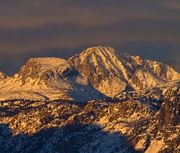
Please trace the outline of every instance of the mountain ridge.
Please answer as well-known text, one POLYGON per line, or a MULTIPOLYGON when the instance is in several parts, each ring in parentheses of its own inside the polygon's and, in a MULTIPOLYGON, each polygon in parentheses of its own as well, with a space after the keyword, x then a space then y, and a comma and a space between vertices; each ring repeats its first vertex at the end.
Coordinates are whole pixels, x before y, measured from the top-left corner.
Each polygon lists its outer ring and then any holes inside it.
POLYGON ((107 153, 111 152, 116 153, 141 153, 175 153, 180 152, 180 148, 179 144, 180 140, 180 82, 179 73, 174 71, 171 67, 156 61, 147 60, 137 56, 132 56, 123 53, 117 54, 115 50, 109 47, 98 46, 90 48, 66 60, 59 58, 32 58, 14 75, 10 77, 5 77, 2 73, 2 80, 0 79, 0 147, 3 153, 7 153, 11 152, 16 153, 42 153, 46 152, 51 153, 107 153))
MULTIPOLYGON (((75 93, 76 97, 82 97, 83 93, 88 97, 101 97, 101 98, 105 96, 113 98, 120 93, 127 90, 142 90, 146 88, 150 88, 163 85, 174 84, 180 79, 180 74, 171 67, 156 61, 149 60, 143 59, 138 56, 133 56, 123 53, 118 54, 118 52, 114 49, 110 47, 97 46, 89 48, 83 51, 79 54, 74 55, 67 60, 61 58, 53 57, 46 57, 32 58, 28 60, 24 66, 13 76, 7 78, 3 77, 0 82, 1 90, 2 92, 6 91, 6 94, 21 91, 25 91, 27 95, 28 92, 35 93, 35 95, 42 95, 42 97, 49 97, 51 100, 57 97, 61 98, 65 97, 65 99, 73 99, 73 97, 70 93, 75 93), (81 96, 77 96, 78 91, 82 91, 81 96), (99 92, 97 96, 94 95, 99 92)), ((17 97, 23 95, 23 93, 18 96, 17 97)))

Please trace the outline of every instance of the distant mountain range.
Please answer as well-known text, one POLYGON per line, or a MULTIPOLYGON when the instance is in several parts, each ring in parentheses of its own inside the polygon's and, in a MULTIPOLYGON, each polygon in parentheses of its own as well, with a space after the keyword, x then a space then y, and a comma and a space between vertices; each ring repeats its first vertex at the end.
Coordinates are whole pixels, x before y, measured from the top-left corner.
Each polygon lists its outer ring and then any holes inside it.
POLYGON ((144 59, 138 56, 132 56, 125 53, 118 53, 112 48, 99 46, 86 49, 79 54, 74 55, 67 60, 55 57, 41 58, 31 58, 27 62, 16 74, 9 77, 0 72, 0 152, 5 153, 106 153, 180 153, 180 73, 176 72, 171 66, 156 61, 144 59))
POLYGON ((99 46, 86 49, 81 53, 66 60, 59 58, 33 58, 28 60, 26 64, 22 67, 18 73, 10 77, 6 77, 0 72, 0 92, 4 94, 0 94, 0 100, 12 99, 12 97, 18 99, 31 99, 46 100, 63 99, 81 101, 85 101, 93 99, 98 99, 104 97, 109 97, 114 98, 123 91, 136 91, 159 86, 168 86, 173 84, 177 84, 180 78, 180 74, 171 67, 165 64, 155 61, 143 59, 138 56, 131 56, 124 53, 118 54, 113 48, 99 46))

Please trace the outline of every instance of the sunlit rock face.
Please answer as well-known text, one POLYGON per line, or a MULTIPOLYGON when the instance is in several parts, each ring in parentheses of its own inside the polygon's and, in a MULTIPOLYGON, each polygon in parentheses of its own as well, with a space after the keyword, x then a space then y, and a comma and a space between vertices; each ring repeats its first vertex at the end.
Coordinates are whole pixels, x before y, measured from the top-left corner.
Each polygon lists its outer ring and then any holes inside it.
POLYGON ((127 54, 123 53, 118 54, 113 48, 107 47, 97 46, 99 47, 95 47, 89 48, 78 55, 73 56, 68 60, 70 64, 76 68, 84 77, 88 78, 93 86, 98 90, 106 95, 111 97, 115 97, 119 93, 128 89, 135 90, 140 90, 165 84, 169 82, 174 82, 180 79, 180 75, 170 67, 164 64, 154 61, 141 59, 139 56, 131 56, 127 54))
POLYGON ((4 73, 0 72, 0 81, 4 80, 6 77, 4 73))
POLYGON ((95 48, 90 48, 84 51, 80 54, 71 58, 70 58, 69 62, 85 77, 87 77, 95 88, 108 96, 114 96, 120 92, 125 90, 127 86, 127 82, 125 78, 129 78, 130 72, 125 69, 123 64, 119 59, 115 52, 115 50, 111 48, 99 47, 93 47, 95 48))

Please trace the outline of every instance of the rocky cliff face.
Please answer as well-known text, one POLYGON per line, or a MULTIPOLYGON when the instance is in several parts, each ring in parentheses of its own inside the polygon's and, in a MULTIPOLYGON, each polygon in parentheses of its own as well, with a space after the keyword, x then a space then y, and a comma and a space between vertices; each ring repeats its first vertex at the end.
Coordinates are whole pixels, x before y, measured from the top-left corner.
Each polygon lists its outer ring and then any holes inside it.
POLYGON ((165 92, 166 97, 163 104, 162 105, 160 112, 159 119, 159 126, 162 127, 175 126, 179 124, 180 122, 180 91, 178 87, 174 87, 174 88, 167 89, 165 92))

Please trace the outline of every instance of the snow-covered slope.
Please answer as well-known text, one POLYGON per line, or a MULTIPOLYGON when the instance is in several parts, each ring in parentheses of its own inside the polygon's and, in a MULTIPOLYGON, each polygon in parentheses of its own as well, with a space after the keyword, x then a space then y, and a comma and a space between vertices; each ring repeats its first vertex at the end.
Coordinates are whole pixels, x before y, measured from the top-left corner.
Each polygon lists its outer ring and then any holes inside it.
POLYGON ((145 88, 154 87, 154 86, 166 84, 170 82, 172 83, 180 79, 180 74, 176 72, 170 67, 164 64, 154 61, 141 59, 139 56, 131 56, 124 53, 118 54, 113 48, 107 47, 97 46, 99 47, 95 47, 89 48, 81 53, 70 58, 69 61, 82 75, 90 80, 92 86, 101 92, 108 96, 113 97, 118 94, 122 91, 129 89, 141 90, 145 88))
POLYGON ((1 100, 10 99, 25 99, 38 100, 59 99, 66 99, 70 100, 71 99, 79 101, 84 101, 99 98, 103 95, 97 91, 90 86, 87 79, 82 77, 77 71, 66 62, 66 60, 58 58, 33 58, 28 60, 26 64, 22 67, 18 73, 13 76, 6 79, 0 83, 1 89, 0 88, 1 93, 0 98, 1 100))

